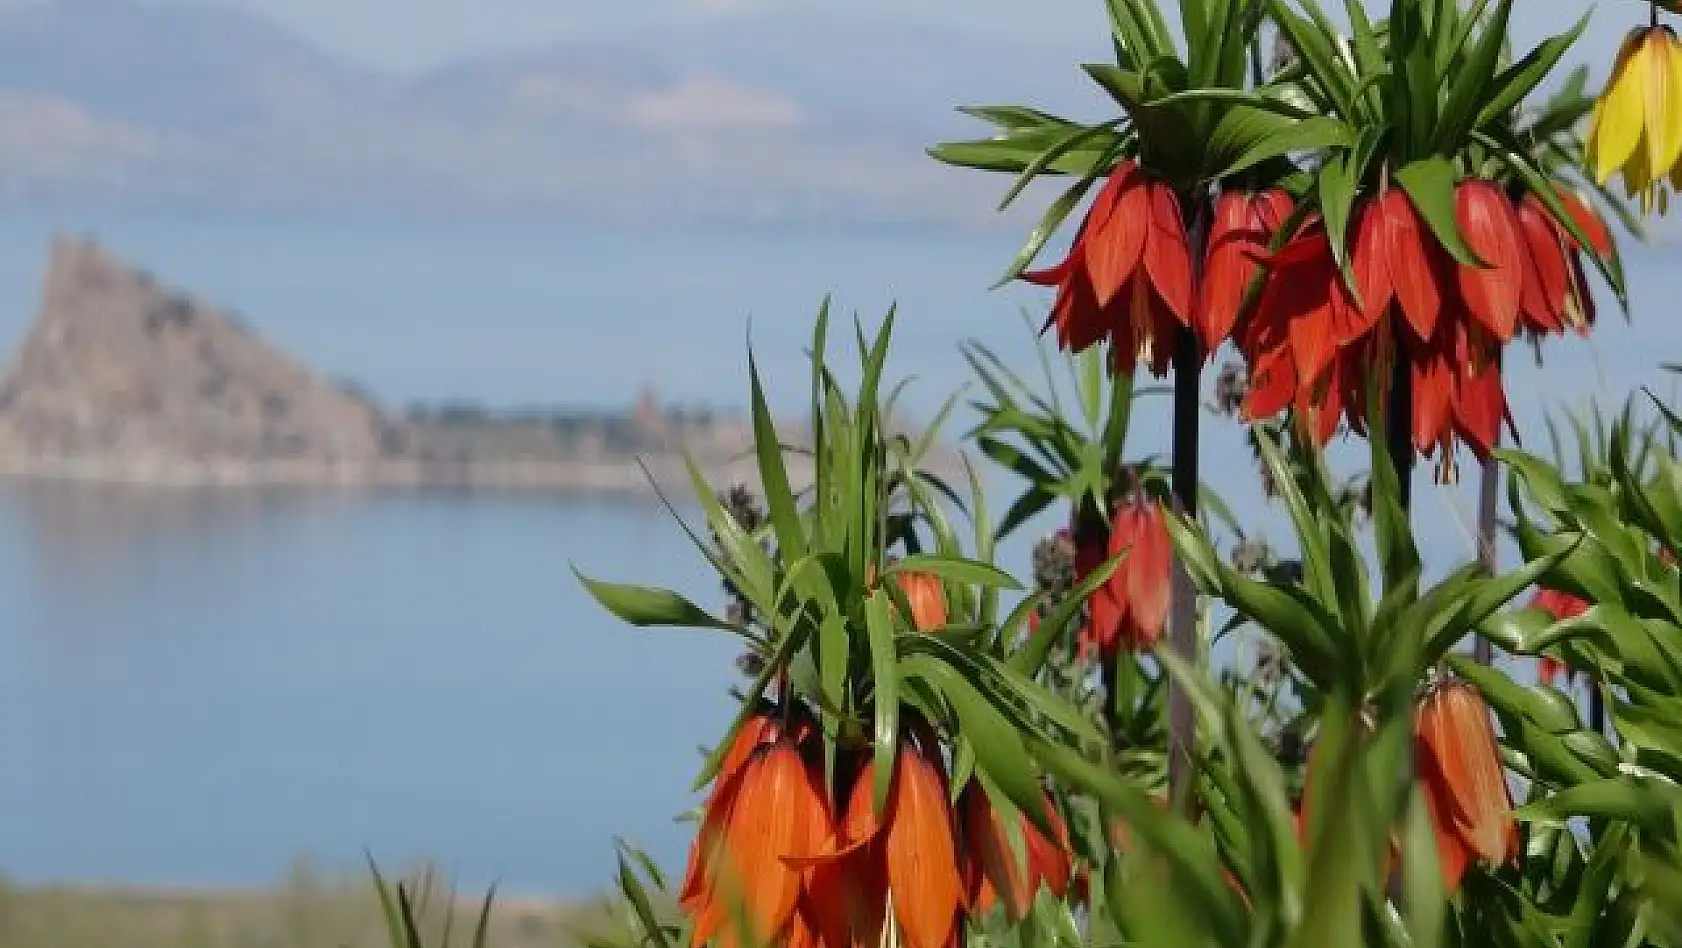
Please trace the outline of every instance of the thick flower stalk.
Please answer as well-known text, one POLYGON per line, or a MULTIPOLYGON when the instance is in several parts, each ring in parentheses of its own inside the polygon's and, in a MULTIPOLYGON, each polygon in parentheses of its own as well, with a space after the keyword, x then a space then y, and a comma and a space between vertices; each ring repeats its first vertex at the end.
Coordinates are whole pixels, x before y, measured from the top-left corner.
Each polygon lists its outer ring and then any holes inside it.
POLYGON ((1644 214, 1657 208, 1661 214, 1668 210, 1668 191, 1682 190, 1682 43, 1670 26, 1657 22, 1656 9, 1652 24, 1629 32, 1617 55, 1606 89, 1591 114, 1587 148, 1597 181, 1604 185, 1616 172, 1622 175, 1627 196, 1637 199, 1644 214))
POLYGON ((1468 868, 1477 863, 1499 865, 1517 857, 1521 848, 1519 834, 1488 707, 1472 684, 1452 679, 1432 686, 1417 710, 1415 736, 1415 769, 1431 813, 1445 889, 1455 891, 1468 868))
POLYGON ((1089 209, 1065 260, 1049 269, 1025 272, 1022 279, 1057 289, 1050 319, 1062 348, 1076 353, 1104 340, 1110 343, 1115 372, 1130 375, 1142 359, 1157 377, 1165 376, 1174 356, 1177 329, 1192 325, 1193 289, 1186 228, 1174 190, 1166 183, 1153 178, 1131 160, 1124 160, 1111 172, 1089 209))

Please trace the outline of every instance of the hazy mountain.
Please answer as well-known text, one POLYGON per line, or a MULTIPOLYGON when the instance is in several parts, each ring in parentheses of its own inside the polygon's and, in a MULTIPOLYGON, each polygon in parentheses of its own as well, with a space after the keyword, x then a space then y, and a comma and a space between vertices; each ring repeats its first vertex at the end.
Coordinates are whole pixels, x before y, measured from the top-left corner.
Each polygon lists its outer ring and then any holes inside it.
POLYGON ((545 215, 634 222, 700 220, 906 224, 986 222, 1004 181, 940 168, 922 154, 931 141, 981 129, 952 110, 960 102, 1024 101, 1091 115, 1104 107, 1067 52, 980 39, 948 31, 807 14, 769 13, 614 35, 454 65, 413 79, 385 76, 337 60, 264 20, 224 8, 126 0, 61 0, 0 13, 0 202, 194 209, 545 215))
POLYGON ((0 88, 11 95, 59 98, 100 116, 164 131, 207 131, 249 128, 271 120, 328 93, 365 100, 379 84, 374 77, 331 58, 258 19, 228 8, 207 6, 141 5, 125 0, 62 0, 56 3, 18 7, 0 18, 0 88))

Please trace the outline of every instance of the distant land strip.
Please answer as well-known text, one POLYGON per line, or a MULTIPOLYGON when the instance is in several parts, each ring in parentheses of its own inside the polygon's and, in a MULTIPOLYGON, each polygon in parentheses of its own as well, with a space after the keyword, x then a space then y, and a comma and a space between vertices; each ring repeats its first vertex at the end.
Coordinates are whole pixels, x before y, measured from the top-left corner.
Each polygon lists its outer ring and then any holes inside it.
MULTIPOLYGON (((667 406, 649 389, 630 410, 559 409, 499 411, 456 402, 390 411, 357 387, 323 378, 265 340, 231 313, 169 288, 86 239, 57 238, 51 243, 42 296, 42 310, 0 380, 0 477, 174 487, 449 488, 625 494, 650 493, 649 475, 675 500, 691 494, 686 454, 714 490, 740 484, 759 488, 752 424, 739 413, 667 406)), ((802 489, 813 481, 812 458, 798 450, 783 451, 791 486, 802 489)), ((958 455, 938 445, 925 461, 926 470, 950 480, 962 477, 958 455)), ((779 426, 786 445, 810 442, 807 426, 779 426)))

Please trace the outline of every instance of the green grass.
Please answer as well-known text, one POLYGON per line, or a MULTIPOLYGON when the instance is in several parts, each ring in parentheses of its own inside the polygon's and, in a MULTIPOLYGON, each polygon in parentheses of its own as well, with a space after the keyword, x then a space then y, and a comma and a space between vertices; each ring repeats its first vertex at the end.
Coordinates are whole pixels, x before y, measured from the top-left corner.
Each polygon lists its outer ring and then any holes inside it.
MULTIPOLYGON (((265 890, 234 891, 68 886, 25 888, 0 882, 0 946, 7 948, 387 948, 390 944, 374 882, 367 875, 327 878, 301 863, 281 885, 265 890)), ((547 900, 498 897, 493 907, 487 944, 496 948, 575 948, 574 926, 587 923, 596 910, 547 900)), ((423 870, 401 876, 415 894, 417 920, 428 948, 469 946, 484 893, 462 892, 454 900, 453 922, 447 882, 423 870)), ((390 885, 400 880, 388 873, 390 885)))

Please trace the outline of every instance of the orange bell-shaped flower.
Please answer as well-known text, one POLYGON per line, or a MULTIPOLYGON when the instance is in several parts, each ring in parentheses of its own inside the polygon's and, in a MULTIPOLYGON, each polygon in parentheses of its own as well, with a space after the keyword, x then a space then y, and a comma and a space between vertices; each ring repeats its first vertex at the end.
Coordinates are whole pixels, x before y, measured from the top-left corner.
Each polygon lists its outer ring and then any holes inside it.
POLYGON ((1416 716, 1415 766, 1435 827, 1443 879, 1448 891, 1455 891, 1468 867, 1477 862, 1500 864, 1518 856, 1520 841, 1512 803, 1488 709, 1475 687, 1466 682, 1453 680, 1434 686, 1421 703, 1416 716))
POLYGON ((910 606, 912 624, 918 631, 929 632, 947 624, 948 614, 944 586, 940 578, 934 574, 922 572, 906 572, 893 575, 895 581, 910 606))
POLYGON ((746 948, 789 939, 803 890, 801 869, 787 859, 817 854, 833 834, 832 812, 817 769, 806 750, 814 731, 803 715, 790 725, 764 714, 748 720, 730 749, 703 810, 701 827, 691 853, 680 895, 680 907, 694 919, 693 942, 697 947, 716 939, 721 948, 746 948), (745 921, 749 930, 741 931, 738 922, 745 921))
POLYGON ((833 867, 828 897, 836 900, 835 912, 843 917, 841 941, 854 948, 872 948, 880 942, 883 924, 894 923, 906 948, 955 948, 961 938, 960 922, 965 900, 954 814, 950 808, 947 781, 936 748, 926 736, 923 740, 908 739, 901 744, 882 813, 876 813, 873 804, 875 762, 868 758, 859 769, 829 853, 811 861, 833 867))
POLYGON ((971 779, 960 796, 959 804, 967 856, 966 866, 968 900, 972 914, 980 917, 991 910, 996 901, 1003 904, 1007 919, 1014 925, 1026 916, 1042 884, 1059 900, 1067 894, 1071 871, 1068 832, 1048 793, 1044 799, 1045 811, 1056 839, 1048 839, 1024 813, 1017 814, 1022 848, 1020 854, 1012 845, 1010 831, 979 782, 971 779))

